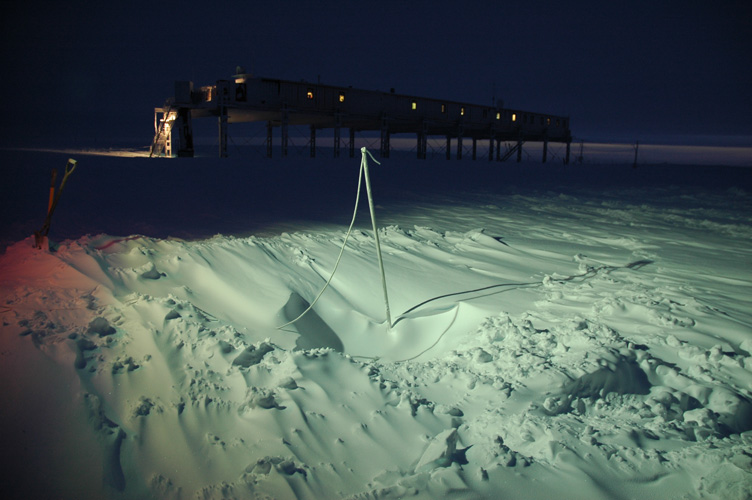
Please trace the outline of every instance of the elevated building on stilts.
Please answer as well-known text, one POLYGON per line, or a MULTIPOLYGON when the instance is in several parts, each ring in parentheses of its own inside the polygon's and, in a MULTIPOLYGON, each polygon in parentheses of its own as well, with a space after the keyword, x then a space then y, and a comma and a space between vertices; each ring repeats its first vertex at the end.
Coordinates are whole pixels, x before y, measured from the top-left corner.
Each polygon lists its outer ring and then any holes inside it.
POLYGON ((192 120, 211 117, 218 120, 219 157, 227 157, 228 124, 243 122, 266 122, 266 156, 273 157, 275 129, 279 129, 280 156, 287 156, 291 126, 309 126, 311 156, 315 156, 317 131, 330 128, 333 132, 333 157, 340 157, 343 142, 352 158, 355 154, 355 134, 363 131, 380 132, 380 157, 388 158, 391 150, 390 139, 393 134, 410 134, 415 136, 417 157, 425 159, 429 137, 446 138, 446 159, 453 157, 451 146, 454 140, 456 158, 462 159, 464 140, 472 143, 472 159, 476 158, 478 146, 488 147, 488 160, 505 161, 516 156, 517 162, 522 160, 523 144, 530 141, 543 143, 542 161, 546 163, 549 142, 566 143, 565 163, 569 163, 571 136, 568 117, 505 108, 501 102, 490 106, 386 92, 342 87, 302 81, 297 82, 251 76, 239 71, 232 79, 218 81, 213 85, 194 88, 193 82, 181 81, 175 82, 175 95, 161 107, 155 108, 154 124, 155 134, 151 147, 151 156, 193 157, 194 153, 192 120), (343 128, 349 135, 349 140, 341 138, 343 128))

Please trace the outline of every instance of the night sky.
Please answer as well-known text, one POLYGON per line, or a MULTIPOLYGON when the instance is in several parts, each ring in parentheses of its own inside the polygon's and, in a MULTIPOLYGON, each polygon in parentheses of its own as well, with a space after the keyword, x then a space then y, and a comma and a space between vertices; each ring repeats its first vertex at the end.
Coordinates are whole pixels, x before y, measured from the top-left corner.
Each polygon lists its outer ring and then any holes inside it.
POLYGON ((230 77, 238 65, 259 76, 343 85, 431 97, 490 104, 494 96, 510 107, 569 116, 576 139, 752 145, 752 1, 517 2, 505 1, 249 1, 115 2, 3 1, 2 28, 2 123, 0 146, 109 146, 125 142, 148 146, 153 130, 153 108, 172 95, 175 80, 193 80, 197 87, 230 77))

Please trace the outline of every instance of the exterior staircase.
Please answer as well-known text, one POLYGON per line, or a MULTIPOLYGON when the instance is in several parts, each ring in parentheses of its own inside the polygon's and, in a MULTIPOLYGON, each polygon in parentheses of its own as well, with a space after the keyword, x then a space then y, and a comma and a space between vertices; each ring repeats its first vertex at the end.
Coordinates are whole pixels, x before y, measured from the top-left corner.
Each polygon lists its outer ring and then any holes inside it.
POLYGON ((160 156, 172 156, 172 129, 174 122, 177 117, 177 110, 173 108, 170 102, 167 102, 161 111, 162 117, 158 119, 156 115, 160 112, 155 110, 155 134, 150 149, 149 157, 160 156))

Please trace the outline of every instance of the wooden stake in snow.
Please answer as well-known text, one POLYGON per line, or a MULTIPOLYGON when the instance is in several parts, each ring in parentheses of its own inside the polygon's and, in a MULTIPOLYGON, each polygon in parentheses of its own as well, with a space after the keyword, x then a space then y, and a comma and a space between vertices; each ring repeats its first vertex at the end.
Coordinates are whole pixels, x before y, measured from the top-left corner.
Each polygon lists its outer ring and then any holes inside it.
POLYGON ((365 147, 361 147, 362 159, 362 165, 365 177, 368 201, 376 245, 377 255, 381 277, 384 297, 387 325, 390 330, 392 326, 385 274, 377 227, 369 173, 367 156, 370 156, 373 161, 380 164, 371 154, 365 147))
POLYGON ((53 169, 50 190, 50 195, 47 215, 43 227, 34 233, 35 237, 35 247, 42 249, 49 230, 52 216, 57 205, 68 178, 72 174, 76 167, 77 161, 73 159, 68 159, 66 166, 64 175, 59 188, 55 191, 55 182, 57 175, 57 171, 53 169))

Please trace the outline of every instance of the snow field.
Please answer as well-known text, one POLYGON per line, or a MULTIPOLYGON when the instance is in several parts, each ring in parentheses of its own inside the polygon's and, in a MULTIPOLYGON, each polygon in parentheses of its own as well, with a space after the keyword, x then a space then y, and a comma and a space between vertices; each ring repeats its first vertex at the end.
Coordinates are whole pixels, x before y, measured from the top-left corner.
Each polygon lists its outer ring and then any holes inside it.
MULTIPOLYGON (((63 415, 86 416, 50 434, 90 456, 91 474, 77 486, 65 486, 72 472, 61 466, 50 471, 55 484, 117 498, 544 498, 749 498, 752 486, 752 341, 749 196, 741 189, 716 194, 665 188, 589 193, 586 189, 501 196, 472 194, 415 203, 387 202, 378 209, 394 327, 387 330, 372 234, 355 231, 332 283, 310 314, 279 331, 308 306, 329 276, 344 238, 344 229, 299 230, 266 237, 217 237, 194 241, 145 237, 87 236, 63 242, 54 253, 36 251, 27 239, 10 247, 0 258, 3 316, 3 379, 15 381, 11 397, 19 404, 35 390, 63 415), (46 365, 18 379, 18 370, 46 365), (69 382, 47 383, 52 376, 69 382)), ((18 404, 19 418, 3 417, 11 430, 42 419, 37 407, 18 404)))

